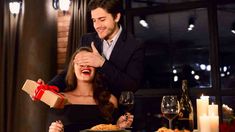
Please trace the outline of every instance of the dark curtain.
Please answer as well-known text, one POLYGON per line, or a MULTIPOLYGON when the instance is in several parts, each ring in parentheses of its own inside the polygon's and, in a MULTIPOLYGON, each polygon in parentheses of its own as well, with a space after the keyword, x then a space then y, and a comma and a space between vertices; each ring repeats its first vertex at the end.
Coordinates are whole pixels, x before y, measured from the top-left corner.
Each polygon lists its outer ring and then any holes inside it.
POLYGON ((74 0, 72 6, 72 15, 71 19, 70 24, 69 36, 67 50, 66 63, 67 65, 70 59, 70 58, 79 45, 81 36, 87 32, 87 0, 74 0))
POLYGON ((42 78, 46 82, 50 80, 56 74, 57 39, 57 22, 56 20, 57 12, 52 6, 52 1, 48 0, 24 0, 24 9, 22 13, 20 31, 20 38, 18 59, 17 72, 17 82, 16 99, 14 103, 16 107, 14 111, 14 118, 12 126, 13 126, 13 132, 17 131, 22 132, 43 132, 46 130, 47 110, 50 107, 39 101, 37 102, 33 102, 26 93, 21 90, 22 87, 26 79, 29 79, 37 81, 38 78, 42 78))
POLYGON ((0 39, 0 132, 44 132, 47 118, 47 109, 50 107, 40 102, 33 102, 27 94, 20 89, 22 87, 26 79, 37 80, 38 78, 42 78, 46 81, 50 80, 56 73, 57 30, 56 14, 56 10, 53 9, 51 1, 45 0, 23 0, 20 14, 15 16, 10 14, 8 6, 10 0, 0 0, 0 39))
MULTIPOLYGON (((0 9, 3 9, 1 10, 0 11, 0 57, 1 55, 1 54, 3 43, 2 45, 3 41, 2 43, 3 33, 3 11, 4 7, 3 4, 3 0, 1 0, 0 3, 0 9)), ((1 57, 0 58, 0 62, 2 62, 1 59, 1 57)), ((1 122, 0 121, 0 123, 1 123, 1 122)))
MULTIPOLYGON (((56 12, 52 7, 51 1, 45 0, 22 0, 22 6, 21 13, 15 17, 14 17, 9 13, 8 0, 1 0, 0 3, 0 45, 0 132, 12 132, 16 131, 21 132, 41 132, 45 131, 45 126, 47 115, 47 106, 40 102, 33 102, 26 93, 21 90, 21 88, 26 79, 38 80, 38 78, 42 78, 46 81, 50 80, 56 73, 56 46, 57 42, 56 18, 56 12)), ((79 44, 80 38, 83 34, 87 32, 87 0, 73 0, 72 14, 69 37, 68 51, 67 58, 70 58, 71 55, 76 49, 79 44)))
POLYGON ((1 3, 1 41, 0 39, 1 43, 0 59, 1 63, 0 68, 0 91, 1 89, 0 96, 0 105, 1 103, 0 110, 0 119, 1 117, 0 126, 0 131, 3 132, 9 132, 11 128, 11 126, 13 119, 13 113, 12 115, 14 108, 15 108, 13 104, 15 99, 16 83, 16 73, 17 55, 19 40, 19 19, 20 15, 18 15, 14 16, 10 14, 8 6, 9 2, 8 0, 2 0, 1 3))

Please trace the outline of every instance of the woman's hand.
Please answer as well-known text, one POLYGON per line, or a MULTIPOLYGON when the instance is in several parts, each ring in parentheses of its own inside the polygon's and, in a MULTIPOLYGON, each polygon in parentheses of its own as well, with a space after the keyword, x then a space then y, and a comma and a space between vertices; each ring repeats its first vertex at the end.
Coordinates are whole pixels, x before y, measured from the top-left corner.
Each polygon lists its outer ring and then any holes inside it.
MULTIPOLYGON (((38 85, 39 84, 45 85, 44 79, 43 81, 40 77, 37 81, 38 85)), ((35 101, 36 101, 34 97, 35 96, 35 92, 34 95, 29 95, 32 100, 35 101)))
POLYGON ((37 81, 37 83, 44 85, 45 85, 44 79, 43 81, 40 77, 37 81))
POLYGON ((118 119, 117 124, 118 127, 123 129, 124 128, 130 127, 132 124, 134 117, 134 116, 129 113, 125 113, 127 114, 123 115, 118 119))
POLYGON ((60 120, 58 121, 52 122, 50 126, 49 127, 49 132, 63 132, 64 131, 64 127, 61 121, 60 120))

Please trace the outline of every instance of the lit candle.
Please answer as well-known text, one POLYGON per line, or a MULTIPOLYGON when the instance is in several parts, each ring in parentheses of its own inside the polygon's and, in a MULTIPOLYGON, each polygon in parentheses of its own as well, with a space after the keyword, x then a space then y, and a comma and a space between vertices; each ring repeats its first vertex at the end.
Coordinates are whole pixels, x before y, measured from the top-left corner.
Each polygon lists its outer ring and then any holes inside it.
POLYGON ((219 132, 219 119, 218 115, 214 115, 212 113, 209 117, 210 119, 209 123, 210 121, 210 131, 213 132, 219 132))
POLYGON ((198 131, 203 132, 210 132, 210 117, 206 115, 203 115, 199 117, 200 126, 200 130, 198 131))
POLYGON ((208 113, 209 115, 213 115, 218 116, 218 105, 215 105, 213 102, 212 104, 208 106, 208 113))
POLYGON ((200 97, 201 98, 196 100, 197 104, 197 122, 199 132, 201 130, 200 127, 201 129, 200 124, 200 118, 199 120, 200 116, 205 115, 209 114, 208 113, 209 98, 209 96, 203 96, 203 95, 200 97))

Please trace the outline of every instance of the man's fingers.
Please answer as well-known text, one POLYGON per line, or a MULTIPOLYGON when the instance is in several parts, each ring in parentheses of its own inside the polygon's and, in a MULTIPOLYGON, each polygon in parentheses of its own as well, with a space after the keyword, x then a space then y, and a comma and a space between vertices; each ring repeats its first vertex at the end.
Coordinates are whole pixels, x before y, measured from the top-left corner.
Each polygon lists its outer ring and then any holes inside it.
POLYGON ((92 51, 95 53, 99 53, 94 44, 94 42, 92 42, 91 45, 92 51))

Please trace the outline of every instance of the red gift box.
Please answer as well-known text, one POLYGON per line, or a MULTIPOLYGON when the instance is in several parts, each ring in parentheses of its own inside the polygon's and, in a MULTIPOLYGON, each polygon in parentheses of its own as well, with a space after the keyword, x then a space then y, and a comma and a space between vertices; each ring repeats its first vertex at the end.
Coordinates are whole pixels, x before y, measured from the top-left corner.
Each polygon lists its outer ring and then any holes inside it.
POLYGON ((45 103, 51 107, 56 108, 63 108, 66 103, 68 102, 67 100, 62 94, 58 93, 58 88, 54 86, 45 85, 39 84, 37 82, 30 80, 26 80, 22 88, 23 92, 24 91, 33 97, 34 99, 39 100, 45 103))

